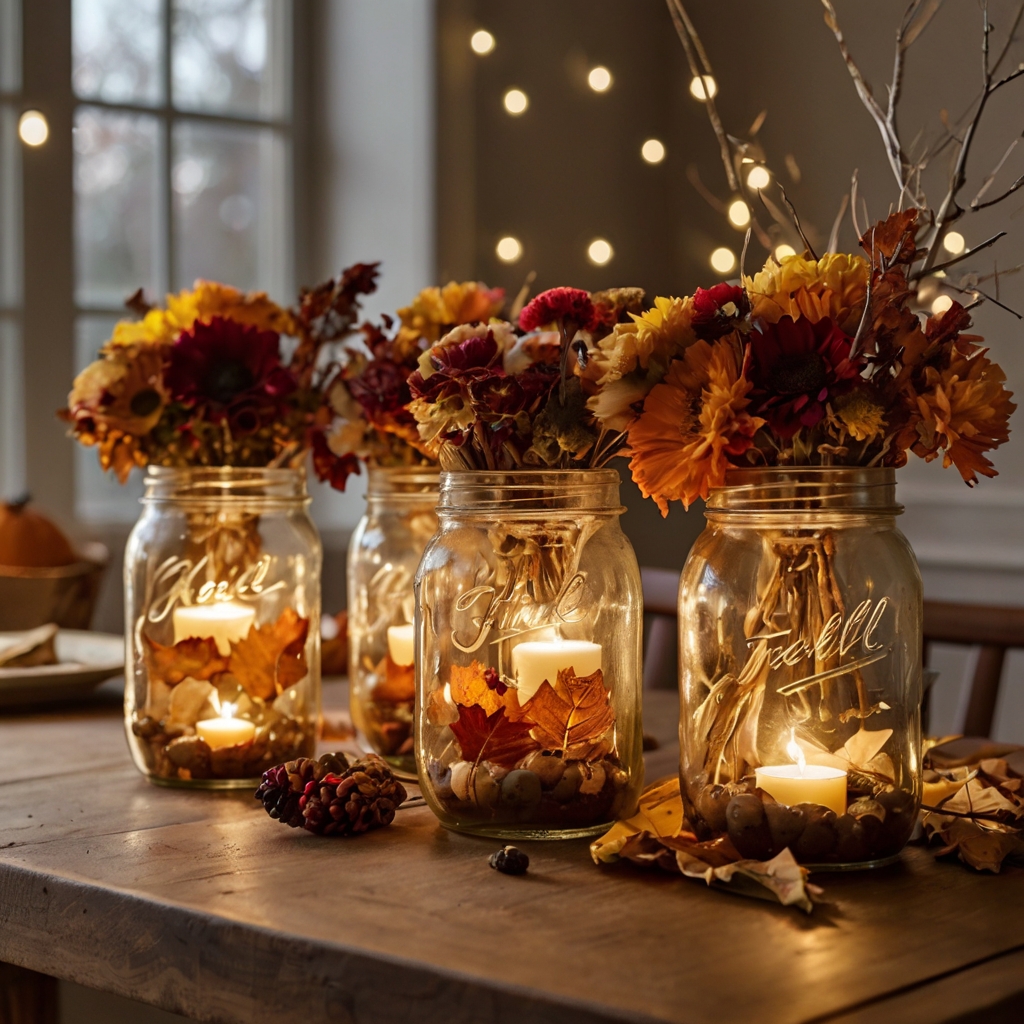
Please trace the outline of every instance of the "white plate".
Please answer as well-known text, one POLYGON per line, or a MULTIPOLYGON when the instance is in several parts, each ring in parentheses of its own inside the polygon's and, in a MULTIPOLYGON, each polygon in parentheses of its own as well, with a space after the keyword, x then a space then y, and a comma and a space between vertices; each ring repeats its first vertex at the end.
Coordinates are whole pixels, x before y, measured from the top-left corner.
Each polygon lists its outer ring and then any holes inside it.
POLYGON ((100 683, 123 672, 124 664, 124 638, 116 635, 79 630, 59 630, 55 642, 58 664, 28 667, 0 668, 0 707, 69 699, 88 693, 100 683))

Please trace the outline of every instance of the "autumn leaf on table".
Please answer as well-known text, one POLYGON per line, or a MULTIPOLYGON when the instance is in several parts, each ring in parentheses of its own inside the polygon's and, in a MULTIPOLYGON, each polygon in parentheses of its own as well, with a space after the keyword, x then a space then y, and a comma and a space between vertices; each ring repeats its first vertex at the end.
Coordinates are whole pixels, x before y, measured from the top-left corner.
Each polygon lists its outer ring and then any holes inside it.
POLYGON ((953 820, 947 819, 948 824, 932 832, 926 820, 925 827, 932 835, 937 835, 945 845, 935 855, 942 856, 956 852, 963 862, 976 869, 998 873, 1007 858, 1024 859, 1024 840, 1018 831, 995 825, 985 826, 971 820, 958 818, 953 820))
POLYGON ((220 655, 214 638, 187 638, 173 645, 164 646, 146 637, 146 657, 150 678, 173 687, 186 678, 207 681, 229 670, 229 659, 220 655))
POLYGON ((524 757, 539 748, 537 741, 530 736, 532 725, 528 722, 512 722, 502 708, 489 715, 478 703, 470 706, 458 705, 458 721, 452 723, 450 727, 458 742, 464 759, 476 763, 486 760, 511 770, 524 757))
POLYGON ((400 703, 413 701, 415 696, 415 678, 413 665, 403 666, 396 664, 388 654, 375 669, 378 678, 383 677, 381 681, 372 688, 371 699, 376 702, 389 703, 400 703))
POLYGON ((532 734, 543 749, 562 749, 568 758, 585 759, 592 756, 601 745, 600 741, 615 724, 615 714, 609 702, 610 695, 603 683, 603 674, 600 669, 587 677, 578 677, 570 670, 559 670, 554 688, 547 680, 522 707, 523 716, 534 723, 532 734))
POLYGON ((293 609, 285 609, 275 623, 260 627, 252 625, 247 636, 231 644, 230 670, 251 697, 267 700, 272 699, 289 687, 302 680, 308 672, 305 654, 305 644, 308 636, 309 620, 298 616, 293 609))

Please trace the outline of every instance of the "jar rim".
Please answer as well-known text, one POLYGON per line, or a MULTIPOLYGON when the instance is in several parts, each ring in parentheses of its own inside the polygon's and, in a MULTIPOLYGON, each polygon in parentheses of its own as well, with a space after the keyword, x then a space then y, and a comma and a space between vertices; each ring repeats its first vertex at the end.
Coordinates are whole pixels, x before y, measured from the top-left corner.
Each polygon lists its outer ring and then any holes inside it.
POLYGON ((442 470, 439 506, 437 510, 439 515, 492 513, 499 510, 516 515, 545 514, 563 512, 617 515, 625 511, 619 500, 620 477, 618 471, 607 467, 598 469, 560 469, 530 468, 507 470, 442 470))
POLYGON ((305 467, 265 467, 199 466, 171 467, 150 465, 145 472, 143 504, 163 503, 244 506, 263 509, 271 507, 300 506, 310 504, 305 467))
POLYGON ((833 466, 783 466, 779 467, 736 467, 728 470, 723 484, 711 489, 706 506, 709 514, 721 514, 753 512, 763 513, 826 510, 862 514, 899 515, 904 509, 895 499, 896 475, 893 467, 833 466))

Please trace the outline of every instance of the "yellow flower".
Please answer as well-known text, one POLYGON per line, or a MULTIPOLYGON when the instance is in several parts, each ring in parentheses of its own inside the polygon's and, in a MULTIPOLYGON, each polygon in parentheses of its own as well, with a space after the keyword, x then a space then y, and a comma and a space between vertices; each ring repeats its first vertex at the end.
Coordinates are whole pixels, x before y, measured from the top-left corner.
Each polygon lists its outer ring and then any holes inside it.
POLYGON ((886 425, 885 410, 877 404, 862 390, 857 390, 842 398, 837 403, 836 416, 851 437, 858 441, 867 441, 878 437, 883 431, 886 425))
POLYGON ((423 289, 409 306, 398 310, 401 326, 396 341, 400 350, 412 352, 423 338, 432 346, 448 329, 462 324, 487 321, 498 314, 504 302, 504 289, 491 289, 481 282, 453 282, 441 288, 431 287, 423 289))
POLYGON ((819 261, 799 255, 783 257, 779 264, 770 258, 763 269, 752 278, 745 278, 744 283, 751 300, 753 318, 776 324, 784 315, 796 319, 803 317, 815 322, 829 316, 847 333, 854 333, 863 308, 870 266, 862 257, 848 254, 826 254, 819 261))

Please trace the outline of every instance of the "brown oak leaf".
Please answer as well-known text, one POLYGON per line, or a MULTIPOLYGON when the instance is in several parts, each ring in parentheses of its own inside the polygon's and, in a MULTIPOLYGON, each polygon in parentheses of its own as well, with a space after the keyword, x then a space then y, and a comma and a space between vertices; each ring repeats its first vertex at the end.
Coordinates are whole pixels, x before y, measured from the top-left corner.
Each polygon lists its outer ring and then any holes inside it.
POLYGON ((145 636, 146 658, 150 679, 173 687, 188 677, 205 682, 229 670, 229 658, 220 656, 214 638, 187 638, 173 645, 162 645, 145 636))
POLYGON ((503 708, 490 715, 478 703, 470 706, 458 706, 458 721, 452 723, 450 727, 458 742, 464 759, 476 763, 486 760, 498 765, 511 769, 524 757, 539 748, 536 740, 530 736, 531 724, 527 722, 514 722, 508 718, 503 708))
POLYGON ((309 620, 298 616, 293 609, 285 609, 275 623, 260 627, 252 625, 246 637, 231 644, 230 670, 251 697, 267 700, 272 699, 305 677, 308 671, 305 653, 305 645, 308 634, 309 620))
POLYGON ((871 259, 880 254, 889 262, 896 253, 895 265, 913 263, 916 257, 915 237, 917 229, 918 209, 912 208, 906 210, 895 212, 869 229, 860 240, 862 246, 871 259))
POLYGON ((373 687, 371 697, 373 701, 385 703, 399 703, 413 701, 415 696, 415 684, 414 665, 402 666, 395 663, 388 654, 376 668, 376 674, 382 681, 373 687))
POLYGON ((999 872, 1004 861, 1008 858, 1024 858, 1024 840, 1018 832, 997 830, 993 827, 983 827, 976 822, 964 819, 954 819, 938 833, 945 846, 935 854, 941 856, 956 852, 963 862, 980 871, 985 870, 995 873, 999 872))
POLYGON ((555 687, 546 680, 537 691, 522 707, 523 716, 535 723, 531 733, 543 749, 562 749, 568 758, 585 759, 593 756, 602 745, 600 741, 615 724, 615 714, 609 702, 610 695, 603 683, 603 674, 600 669, 587 677, 578 677, 569 669, 558 671, 555 687))

